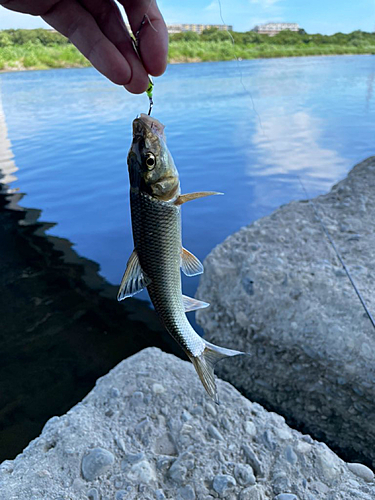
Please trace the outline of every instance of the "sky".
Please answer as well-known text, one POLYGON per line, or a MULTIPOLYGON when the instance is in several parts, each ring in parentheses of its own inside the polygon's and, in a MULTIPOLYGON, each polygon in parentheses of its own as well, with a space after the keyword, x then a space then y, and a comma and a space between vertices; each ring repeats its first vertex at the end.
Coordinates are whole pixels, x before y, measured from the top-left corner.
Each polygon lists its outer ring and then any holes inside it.
MULTIPOLYGON (((174 0, 159 0, 158 4, 163 14, 167 24, 178 23, 189 23, 222 24, 223 20, 227 24, 233 25, 235 31, 248 31, 258 24, 270 22, 296 22, 309 33, 332 34, 338 32, 348 33, 359 29, 365 31, 375 31, 375 0, 312 0, 308 1, 298 0, 193 0, 181 2, 174 0), (222 19, 221 20, 219 1, 221 5, 222 19)), ((0 7, 0 29, 21 28, 28 29, 42 27, 48 27, 40 18, 17 13, 0 7)))

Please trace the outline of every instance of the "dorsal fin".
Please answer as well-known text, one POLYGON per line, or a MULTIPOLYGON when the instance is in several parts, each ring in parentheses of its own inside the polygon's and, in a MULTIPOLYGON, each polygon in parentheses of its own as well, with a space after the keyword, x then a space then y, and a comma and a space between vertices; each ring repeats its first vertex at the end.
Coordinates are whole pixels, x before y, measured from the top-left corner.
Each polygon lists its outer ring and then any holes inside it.
POLYGON ((179 196, 174 203, 176 204, 174 205, 182 205, 182 204, 196 199, 213 195, 221 195, 224 193, 217 192, 207 191, 205 192, 200 192, 190 193, 182 195, 179 196))

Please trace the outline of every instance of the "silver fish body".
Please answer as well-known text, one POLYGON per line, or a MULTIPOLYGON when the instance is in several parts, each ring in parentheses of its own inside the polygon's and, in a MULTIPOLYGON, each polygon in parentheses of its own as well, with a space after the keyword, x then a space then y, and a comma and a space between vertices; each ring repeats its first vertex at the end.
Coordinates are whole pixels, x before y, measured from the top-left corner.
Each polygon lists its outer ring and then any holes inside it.
POLYGON ((187 201, 217 193, 205 192, 181 195, 178 174, 172 158, 165 144, 164 127, 156 120, 146 115, 142 115, 133 121, 133 141, 128 157, 130 184, 130 197, 134 250, 129 260, 118 294, 118 300, 132 296, 147 287, 150 298, 166 329, 184 350, 193 363, 202 382, 209 395, 218 401, 213 368, 216 361, 225 357, 237 355, 243 353, 215 346, 207 342, 198 335, 187 320, 186 312, 209 306, 208 304, 182 295, 180 267, 189 276, 203 273, 203 266, 196 257, 182 247, 181 236, 181 205, 187 201))
POLYGON ((181 261, 181 208, 170 202, 157 201, 147 194, 140 192, 131 194, 131 208, 134 243, 142 269, 151 282, 147 287, 150 298, 166 329, 190 356, 198 356, 203 352, 205 344, 201 338, 193 329, 187 319, 184 308, 181 290, 181 275, 180 271, 181 261))

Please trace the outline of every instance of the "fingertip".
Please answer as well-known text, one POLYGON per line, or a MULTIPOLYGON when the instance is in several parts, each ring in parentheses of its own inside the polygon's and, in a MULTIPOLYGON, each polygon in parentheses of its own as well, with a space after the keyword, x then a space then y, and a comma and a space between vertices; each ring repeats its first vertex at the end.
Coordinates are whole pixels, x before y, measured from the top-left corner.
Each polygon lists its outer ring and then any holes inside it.
POLYGON ((144 26, 144 30, 140 35, 140 51, 143 63, 147 72, 153 76, 161 76, 165 71, 167 65, 168 45, 168 32, 164 20, 160 18, 155 20, 151 20, 152 24, 148 23, 144 26))
POLYGON ((130 83, 132 76, 132 70, 130 65, 126 59, 113 47, 108 46, 107 50, 98 50, 95 54, 91 52, 89 59, 93 66, 105 76, 114 83, 118 85, 125 85, 130 83))
POLYGON ((124 88, 129 92, 135 94, 140 94, 144 93, 147 89, 149 84, 149 82, 147 74, 143 71, 141 72, 133 72, 132 78, 131 78, 130 82, 124 85, 124 88))

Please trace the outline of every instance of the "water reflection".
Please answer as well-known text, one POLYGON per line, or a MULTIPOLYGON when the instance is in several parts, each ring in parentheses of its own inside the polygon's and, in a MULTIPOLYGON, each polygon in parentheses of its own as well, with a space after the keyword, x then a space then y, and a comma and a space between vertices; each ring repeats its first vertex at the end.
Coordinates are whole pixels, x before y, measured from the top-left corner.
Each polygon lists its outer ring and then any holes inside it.
POLYGON ((11 149, 11 144, 8 138, 8 134, 3 111, 1 97, 0 93, 0 187, 4 192, 8 192, 11 188, 7 186, 18 178, 14 174, 18 169, 15 164, 13 155, 11 149))
POLYGON ((371 100, 373 97, 374 85, 375 75, 375 71, 374 71, 368 75, 368 84, 366 98, 366 109, 369 110, 371 100))
POLYGON ((272 109, 272 113, 263 114, 262 123, 257 125, 256 131, 252 137, 252 142, 257 151, 256 156, 258 161, 248 168, 248 175, 265 176, 271 176, 281 174, 289 175, 295 172, 302 175, 308 186, 314 184, 314 180, 318 179, 320 187, 330 188, 334 182, 338 180, 350 166, 349 160, 341 157, 337 150, 322 146, 324 129, 323 119, 314 116, 305 111, 298 111, 293 113, 288 109, 280 107, 272 109))

